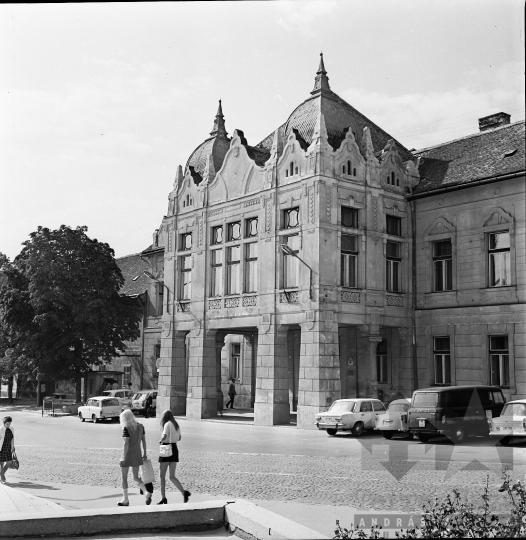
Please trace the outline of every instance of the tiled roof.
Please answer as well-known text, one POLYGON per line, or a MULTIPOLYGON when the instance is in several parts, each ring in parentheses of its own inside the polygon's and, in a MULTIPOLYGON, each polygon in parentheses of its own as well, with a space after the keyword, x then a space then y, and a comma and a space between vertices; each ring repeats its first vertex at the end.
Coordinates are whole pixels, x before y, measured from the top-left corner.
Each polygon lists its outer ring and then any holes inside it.
POLYGON ((202 178, 207 162, 208 156, 212 154, 214 167, 216 172, 221 168, 226 154, 230 147, 230 138, 215 137, 208 138, 195 149, 190 156, 186 164, 185 171, 191 166, 202 178))
POLYGON ((143 293, 148 287, 149 278, 148 278, 143 274, 144 270, 149 270, 149 264, 141 258, 140 254, 135 254, 115 259, 120 269, 125 280, 125 282, 120 292, 127 295, 134 295, 143 293))
POLYGON ((421 180, 413 193, 419 193, 455 185, 460 185, 496 176, 525 171, 525 122, 521 121, 465 137, 439 145, 413 152, 422 158, 419 168, 421 180))
MULTIPOLYGON (((292 130, 296 129, 305 141, 310 145, 320 108, 324 116, 329 142, 334 149, 338 149, 345 136, 345 129, 350 127, 359 145, 364 126, 369 127, 375 153, 381 152, 389 140, 395 138, 388 134, 333 92, 327 91, 310 97, 297 107, 282 126, 284 138, 288 137, 292 130)), ((396 146, 404 161, 413 158, 412 154, 402 144, 395 140, 396 146)), ((273 137, 273 132, 256 146, 269 150, 272 145, 273 137)))

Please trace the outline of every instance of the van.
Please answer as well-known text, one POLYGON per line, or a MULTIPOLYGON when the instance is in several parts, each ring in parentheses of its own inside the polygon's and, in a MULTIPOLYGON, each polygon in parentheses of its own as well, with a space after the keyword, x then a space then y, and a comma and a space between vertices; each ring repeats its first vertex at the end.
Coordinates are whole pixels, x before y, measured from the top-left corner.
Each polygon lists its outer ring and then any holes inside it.
POLYGON ((413 435, 417 435, 420 441, 426 443, 432 436, 445 435, 457 444, 465 441, 469 435, 489 435, 491 418, 499 416, 505 403, 505 399, 501 389, 494 386, 466 385, 464 386, 436 387, 416 390, 413 394, 408 414, 409 429, 413 435))

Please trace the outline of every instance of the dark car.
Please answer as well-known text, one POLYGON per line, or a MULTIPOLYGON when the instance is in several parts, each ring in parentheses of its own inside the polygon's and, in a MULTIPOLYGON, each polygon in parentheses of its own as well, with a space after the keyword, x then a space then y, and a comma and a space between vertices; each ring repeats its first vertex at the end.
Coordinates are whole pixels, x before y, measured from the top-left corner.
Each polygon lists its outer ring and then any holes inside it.
POLYGON ((500 388, 495 386, 468 385, 464 386, 436 387, 416 390, 413 394, 412 401, 408 413, 409 430, 418 437, 421 442, 427 442, 432 436, 445 435, 456 443, 463 442, 470 435, 489 435, 491 418, 499 416, 505 403, 505 399, 500 388))

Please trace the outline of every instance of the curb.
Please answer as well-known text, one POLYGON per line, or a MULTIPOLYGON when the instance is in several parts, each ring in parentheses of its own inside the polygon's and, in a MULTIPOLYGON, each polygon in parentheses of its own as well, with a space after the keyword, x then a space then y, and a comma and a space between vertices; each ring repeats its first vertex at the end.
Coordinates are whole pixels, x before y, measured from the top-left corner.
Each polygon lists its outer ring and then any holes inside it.
POLYGON ((99 534, 137 532, 150 532, 165 529, 175 532, 188 532, 212 530, 225 526, 243 538, 261 540, 267 539, 316 540, 324 540, 328 537, 244 500, 222 501, 165 505, 161 508, 156 507, 82 510, 28 514, 2 514, 0 538, 17 538, 37 535, 41 537, 78 536, 99 534))

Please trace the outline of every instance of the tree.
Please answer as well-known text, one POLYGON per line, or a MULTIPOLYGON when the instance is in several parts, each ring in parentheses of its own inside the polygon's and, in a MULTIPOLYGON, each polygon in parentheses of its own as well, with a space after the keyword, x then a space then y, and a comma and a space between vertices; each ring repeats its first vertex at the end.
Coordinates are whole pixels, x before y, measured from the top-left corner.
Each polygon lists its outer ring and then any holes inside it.
POLYGON ((0 320, 15 358, 27 363, 28 358, 37 376, 49 378, 75 378, 77 402, 81 397, 81 377, 91 366, 104 364, 125 348, 125 341, 138 339, 142 309, 138 301, 119 293, 124 281, 110 245, 87 237, 87 226, 72 228, 63 225, 57 230, 39 227, 24 244, 21 252, 12 263, 4 256, 0 256, 0 268, 6 279, 0 291, 0 320))

